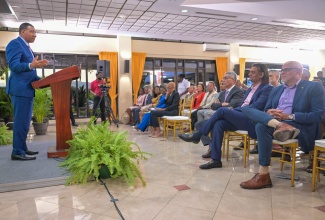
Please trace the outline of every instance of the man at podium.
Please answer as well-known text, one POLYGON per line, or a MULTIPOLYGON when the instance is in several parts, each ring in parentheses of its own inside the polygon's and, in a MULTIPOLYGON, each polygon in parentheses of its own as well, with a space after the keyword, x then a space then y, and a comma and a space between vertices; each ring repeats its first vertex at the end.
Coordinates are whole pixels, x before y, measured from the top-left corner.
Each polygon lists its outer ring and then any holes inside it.
POLYGON ((40 79, 37 75, 36 68, 42 68, 48 64, 48 60, 38 60, 38 56, 35 56, 29 45, 29 44, 34 42, 36 37, 36 31, 33 25, 29 23, 22 23, 19 28, 19 36, 11 41, 9 43, 6 48, 6 54, 10 70, 10 76, 7 83, 6 92, 10 95, 14 111, 13 145, 13 149, 11 157, 12 160, 35 160, 36 157, 27 155, 35 155, 39 152, 28 150, 26 143, 26 140, 30 125, 35 91, 32 86, 31 83, 40 79))

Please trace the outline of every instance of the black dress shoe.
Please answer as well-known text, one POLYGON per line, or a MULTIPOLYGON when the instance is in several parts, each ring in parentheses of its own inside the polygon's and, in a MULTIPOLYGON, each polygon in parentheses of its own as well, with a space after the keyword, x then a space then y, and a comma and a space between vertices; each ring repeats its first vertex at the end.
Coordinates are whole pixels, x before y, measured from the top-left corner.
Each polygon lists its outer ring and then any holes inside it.
POLYGON ((20 160, 24 161, 29 160, 34 160, 37 158, 35 157, 31 157, 24 155, 26 154, 18 155, 12 154, 11 156, 11 160, 20 160))
POLYGON ((244 146, 243 142, 241 142, 238 146, 233 148, 233 150, 243 150, 244 146))
POLYGON ((72 126, 78 127, 78 124, 74 123, 72 123, 72 126))
POLYGON ((30 155, 35 155, 39 153, 38 151, 34 151, 29 150, 25 151, 25 154, 30 155))
POLYGON ((200 139, 196 139, 192 136, 194 135, 192 134, 184 133, 186 134, 180 134, 178 135, 180 139, 184 140, 186 142, 191 142, 197 144, 200 142, 200 139))
POLYGON ((258 145, 256 145, 250 152, 250 154, 258 154, 258 145))
POLYGON ((211 160, 211 161, 205 164, 199 166, 200 169, 205 169, 218 168, 222 168, 222 162, 220 161, 215 160, 211 160))
POLYGON ((203 153, 202 158, 210 158, 211 156, 211 148, 210 146, 208 150, 204 155, 203 153))

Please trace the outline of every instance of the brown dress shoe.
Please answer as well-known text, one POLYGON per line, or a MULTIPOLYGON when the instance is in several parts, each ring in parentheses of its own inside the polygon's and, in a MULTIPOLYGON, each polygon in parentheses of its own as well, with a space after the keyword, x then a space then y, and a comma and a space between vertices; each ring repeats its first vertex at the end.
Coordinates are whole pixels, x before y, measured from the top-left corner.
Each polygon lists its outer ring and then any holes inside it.
POLYGON ((288 140, 289 139, 294 139, 300 132, 300 130, 288 124, 281 122, 275 129, 275 130, 273 134, 274 139, 278 141, 284 142, 288 140))
POLYGON ((241 183, 240 186, 245 189, 256 189, 269 188, 273 186, 270 177, 269 173, 265 174, 261 174, 257 173, 253 178, 247 181, 241 183))
POLYGON ((211 156, 211 148, 210 146, 208 150, 204 155, 203 153, 202 158, 210 158, 211 156))

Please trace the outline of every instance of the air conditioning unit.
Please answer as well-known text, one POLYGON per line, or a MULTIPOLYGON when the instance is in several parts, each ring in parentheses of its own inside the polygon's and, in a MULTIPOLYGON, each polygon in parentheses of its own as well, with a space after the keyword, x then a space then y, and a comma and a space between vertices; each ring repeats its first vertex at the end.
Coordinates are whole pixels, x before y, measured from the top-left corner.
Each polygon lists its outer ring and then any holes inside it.
POLYGON ((203 46, 203 51, 213 51, 228 52, 230 51, 230 45, 218 44, 208 44, 204 43, 203 46))

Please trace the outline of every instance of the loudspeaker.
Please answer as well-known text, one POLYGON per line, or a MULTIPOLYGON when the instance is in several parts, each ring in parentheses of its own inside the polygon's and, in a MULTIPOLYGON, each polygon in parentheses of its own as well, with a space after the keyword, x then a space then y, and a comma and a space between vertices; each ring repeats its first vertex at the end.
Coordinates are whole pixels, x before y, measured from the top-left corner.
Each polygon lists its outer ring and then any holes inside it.
POLYGON ((97 60, 97 72, 101 72, 103 75, 103 77, 108 78, 110 77, 110 62, 106 60, 97 60))
POLYGON ((129 66, 130 60, 124 60, 124 73, 129 73, 129 66))

